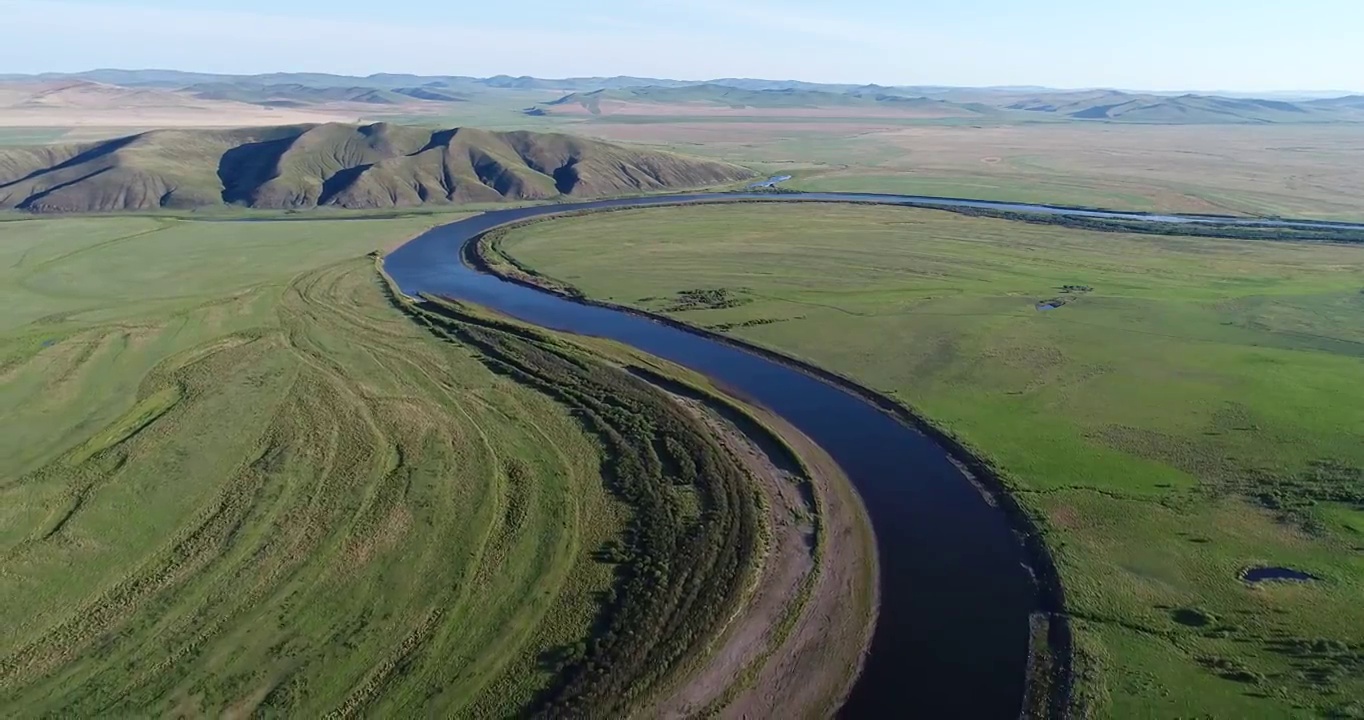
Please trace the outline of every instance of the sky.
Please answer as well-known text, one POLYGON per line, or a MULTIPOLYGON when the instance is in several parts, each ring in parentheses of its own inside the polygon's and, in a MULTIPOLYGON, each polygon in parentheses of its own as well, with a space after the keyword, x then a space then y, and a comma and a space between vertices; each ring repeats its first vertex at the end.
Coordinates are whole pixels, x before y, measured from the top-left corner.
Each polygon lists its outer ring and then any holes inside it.
POLYGON ((235 0, 229 3, 193 0, 0 0, 0 73, 75 72, 96 68, 160 68, 238 74, 297 71, 363 75, 378 72, 484 76, 500 74, 554 77, 621 75, 691 79, 738 77, 895 85, 1030 85, 1165 90, 1364 90, 1364 2, 1357 0, 786 0, 235 0))

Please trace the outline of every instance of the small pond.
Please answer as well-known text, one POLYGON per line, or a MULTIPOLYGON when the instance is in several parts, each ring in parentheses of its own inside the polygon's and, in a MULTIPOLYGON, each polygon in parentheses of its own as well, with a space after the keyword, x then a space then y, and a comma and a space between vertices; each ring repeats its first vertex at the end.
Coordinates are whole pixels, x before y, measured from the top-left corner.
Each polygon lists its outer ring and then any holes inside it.
POLYGON ((1320 579, 1306 572, 1283 567, 1254 567, 1242 571, 1240 578, 1246 582, 1253 584, 1272 581, 1309 582, 1320 579))

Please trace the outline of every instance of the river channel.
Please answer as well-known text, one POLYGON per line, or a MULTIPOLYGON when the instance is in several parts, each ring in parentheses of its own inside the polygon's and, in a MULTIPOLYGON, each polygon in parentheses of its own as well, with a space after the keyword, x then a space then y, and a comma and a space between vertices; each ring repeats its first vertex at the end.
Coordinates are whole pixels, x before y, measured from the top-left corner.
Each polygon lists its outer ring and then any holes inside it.
POLYGON ((1151 215, 1047 206, 925 197, 832 193, 728 193, 645 197, 496 210, 433 229, 386 256, 385 267, 405 294, 431 293, 480 304, 542 327, 616 340, 704 374, 729 391, 781 415, 825 449, 847 473, 867 507, 876 537, 880 570, 880 614, 865 667, 842 711, 845 717, 939 717, 1012 718, 1018 715, 1025 689, 1030 616, 1043 605, 1027 564, 1027 555, 1005 512, 987 499, 937 442, 846 388, 762 355, 632 313, 579 303, 479 272, 463 263, 463 246, 494 227, 535 217, 578 210, 724 201, 813 201, 973 207, 1009 211, 1185 223, 1209 222, 1282 226, 1364 227, 1338 224, 1151 215))

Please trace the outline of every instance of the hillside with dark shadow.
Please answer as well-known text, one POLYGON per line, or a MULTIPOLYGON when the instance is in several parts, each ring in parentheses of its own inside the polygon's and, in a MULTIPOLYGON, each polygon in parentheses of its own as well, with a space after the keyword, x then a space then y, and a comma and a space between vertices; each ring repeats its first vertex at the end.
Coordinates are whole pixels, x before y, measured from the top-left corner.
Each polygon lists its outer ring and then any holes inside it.
POLYGON ((548 199, 563 196, 580 198, 716 186, 748 178, 754 173, 737 165, 551 133, 485 131, 469 128, 434 130, 378 123, 369 125, 325 124, 227 130, 160 130, 93 144, 0 149, 0 208, 47 212, 86 212, 192 208, 224 204, 266 209, 294 209, 329 206, 361 209, 548 199))

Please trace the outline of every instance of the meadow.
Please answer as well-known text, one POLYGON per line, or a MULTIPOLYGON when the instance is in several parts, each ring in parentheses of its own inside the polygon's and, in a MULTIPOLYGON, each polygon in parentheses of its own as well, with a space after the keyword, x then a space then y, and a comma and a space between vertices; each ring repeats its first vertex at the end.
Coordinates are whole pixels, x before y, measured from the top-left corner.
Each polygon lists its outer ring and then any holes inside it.
POLYGON ((1062 572, 1077 638, 1078 695, 1094 717, 1364 715, 1364 612, 1357 601, 1364 589, 1364 406, 1357 401, 1364 374, 1364 252, 1352 246, 1095 232, 927 210, 864 206, 797 204, 678 207, 599 213, 528 225, 503 234, 495 247, 519 263, 590 297, 662 313, 794 356, 850 377, 905 404, 987 457, 1039 519, 1062 572), (1313 582, 1245 582, 1245 569, 1279 565, 1311 573, 1313 582))
POLYGON ((804 680, 794 708, 827 707, 845 694, 870 631, 874 579, 870 536, 846 479, 817 448, 674 367, 608 344, 552 335, 459 306, 396 297, 370 255, 458 214, 423 214, 379 220, 189 220, 166 216, 13 220, 3 223, 1 297, 11 310, 0 329, 0 448, 0 596, 10 621, 0 633, 0 703, 16 715, 361 715, 428 712, 464 717, 616 715, 651 708, 774 708, 771 686, 804 680), (766 455, 748 445, 769 436, 797 469, 758 482, 766 455), (702 407, 723 408, 750 430, 719 431, 702 407), (832 670, 810 663, 815 655, 839 659, 832 670), (842 564, 826 573, 826 551, 842 564))
MULTIPOLYGON (((770 568, 739 567, 730 549, 773 542, 737 486, 737 471, 696 423, 610 367, 648 361, 589 341, 587 351, 457 310, 397 312, 365 255, 459 216, 449 207, 293 212, 216 208, 53 220, 0 214, 0 599, 12 620, 0 633, 0 703, 18 713, 395 713, 422 707, 467 716, 626 710, 649 695, 686 696, 685 674, 741 680, 701 695, 751 710, 788 646, 803 641, 806 665, 855 670, 857 627, 811 651, 795 599, 760 645, 716 630, 726 612, 756 601, 735 590, 770 568), (682 442, 717 464, 716 485, 659 494, 668 448, 649 436, 682 442), (700 494, 737 512, 701 538, 676 533, 701 505, 700 494), (711 572, 685 578, 659 554, 671 541, 711 572), (755 646, 737 675, 698 647, 755 646), (651 623, 685 629, 680 637, 638 631, 651 623), (683 607, 666 601, 695 591, 706 599, 683 607)), ((1357 604, 1364 586, 1364 410, 1364 262, 1357 247, 1096 232, 925 210, 828 206, 659 208, 560 220, 515 230, 501 245, 517 261, 594 297, 667 314, 811 361, 901 401, 988 457, 1041 522, 1064 574, 1078 643, 1081 698, 1095 717, 1364 715, 1364 616, 1357 604), (1239 573, 1257 565, 1301 568, 1317 582, 1246 584, 1239 573)), ((1348 124, 1156 125, 1005 117, 903 117, 848 109, 825 114, 778 110, 586 115, 525 113, 559 92, 491 91, 435 111, 346 106, 345 117, 422 126, 557 131, 739 163, 763 173, 795 175, 789 189, 923 194, 1157 211, 1364 220, 1360 126, 1348 124)), ((68 121, 0 128, 0 146, 102 140, 144 127, 125 117, 112 128, 68 121)), ((827 703, 845 676, 801 685, 827 703)))
POLYGON ((4 361, 3 562, 0 591, 9 621, 0 640, 0 697, 12 713, 138 714, 150 711, 194 715, 260 711, 352 714, 423 704, 496 716, 529 702, 553 674, 538 661, 544 648, 576 642, 595 619, 595 593, 611 586, 612 571, 587 557, 622 527, 626 514, 600 485, 598 451, 564 409, 546 397, 495 375, 474 356, 445 347, 391 308, 365 251, 409 236, 433 221, 204 224, 139 219, 30 221, 6 225, 4 361))
POLYGON ((634 142, 741 163, 776 174, 794 174, 790 189, 917 194, 1100 207, 1144 211, 1286 216, 1342 220, 1364 220, 1358 199, 1364 190, 1363 133, 1359 125, 1130 125, 1095 122, 1022 122, 1011 120, 893 122, 877 117, 708 119, 676 115, 639 123, 608 117, 563 125, 566 131, 621 142, 634 142))

